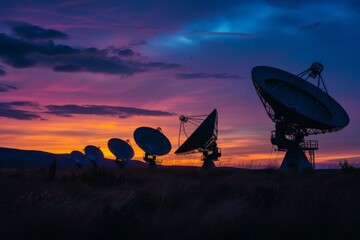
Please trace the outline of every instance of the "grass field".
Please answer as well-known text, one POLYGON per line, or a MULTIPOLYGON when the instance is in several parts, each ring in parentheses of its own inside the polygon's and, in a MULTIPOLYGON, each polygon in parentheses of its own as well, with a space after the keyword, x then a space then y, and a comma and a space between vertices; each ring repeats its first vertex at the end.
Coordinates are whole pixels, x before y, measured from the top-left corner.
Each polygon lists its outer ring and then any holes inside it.
POLYGON ((48 169, 14 170, 0 170, 0 239, 160 239, 360 239, 360 172, 356 171, 325 170, 301 175, 289 173, 282 173, 272 170, 219 169, 207 172, 197 168, 165 168, 161 169, 85 170, 58 170, 54 179, 49 178, 48 169))

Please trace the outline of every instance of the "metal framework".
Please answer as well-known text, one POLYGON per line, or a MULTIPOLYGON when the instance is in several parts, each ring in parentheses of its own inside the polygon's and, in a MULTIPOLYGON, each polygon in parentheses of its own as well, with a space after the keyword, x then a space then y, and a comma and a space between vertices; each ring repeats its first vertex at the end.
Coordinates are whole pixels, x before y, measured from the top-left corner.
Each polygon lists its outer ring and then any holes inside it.
MULTIPOLYGON (((315 168, 315 153, 314 151, 318 149, 318 140, 304 140, 304 136, 314 134, 324 133, 336 131, 340 130, 336 128, 330 129, 323 129, 309 128, 286 120, 285 116, 276 113, 276 112, 270 104, 265 100, 266 93, 261 90, 261 89, 255 81, 253 81, 257 93, 268 115, 276 125, 277 130, 271 132, 271 140, 272 144, 277 146, 279 151, 287 151, 290 149, 297 149, 302 151, 308 155, 307 157, 312 167, 315 168), (274 133, 280 129, 281 134, 274 133)), ((299 77, 305 80, 312 78, 317 79, 317 86, 318 92, 323 89, 328 95, 327 89, 323 80, 321 73, 324 68, 322 64, 318 62, 314 62, 309 68, 297 75, 299 77)), ((285 83, 278 87, 288 88, 285 83)))
POLYGON ((206 115, 186 116, 182 115, 179 117, 180 123, 178 138, 178 147, 180 147, 181 137, 181 133, 183 133, 187 138, 189 137, 187 133, 186 134, 185 123, 189 123, 188 122, 197 127, 198 127, 201 122, 208 116, 206 115))
MULTIPOLYGON (((319 62, 314 62, 310 67, 297 75, 298 79, 290 77, 289 81, 280 79, 276 79, 276 75, 274 73, 275 79, 266 79, 264 77, 263 72, 253 73, 253 83, 257 93, 268 115, 275 124, 275 130, 271 134, 271 143, 277 146, 277 151, 286 151, 283 161, 281 165, 280 169, 286 169, 295 168, 300 171, 311 168, 315 168, 315 150, 318 150, 318 141, 314 140, 305 140, 304 137, 315 134, 336 132, 340 130, 348 124, 349 120, 346 120, 346 112, 341 111, 341 106, 337 106, 335 101, 329 95, 327 89, 321 74, 324 69, 323 65, 319 62), (313 108, 307 109, 315 112, 319 108, 328 108, 331 113, 338 114, 344 114, 336 118, 341 123, 333 125, 322 124, 321 120, 313 119, 300 111, 297 111, 296 105, 299 102, 289 102, 292 101, 301 101, 301 98, 290 98, 294 96, 285 95, 296 90, 297 85, 301 86, 301 80, 307 81, 311 78, 317 81, 314 85, 315 89, 309 86, 312 101, 311 105, 313 108), (273 84, 272 80, 274 80, 274 87, 270 89, 268 85, 263 88, 262 84, 266 84, 268 80, 268 84, 273 84), (261 82, 257 82, 255 78, 260 76, 261 82), (325 103, 327 95, 329 102, 325 103)), ((310 106, 306 99, 304 104, 303 107, 310 106)), ((304 89, 300 89, 307 93, 305 86, 304 89)))
MULTIPOLYGON (((272 107, 266 100, 264 96, 265 94, 258 85, 255 81, 253 81, 256 91, 268 115, 272 120, 273 122, 282 124, 282 125, 286 126, 286 134, 297 134, 302 133, 304 136, 321 134, 334 132, 339 131, 342 127, 327 129, 321 129, 304 127, 299 125, 295 123, 287 122, 286 121, 284 116, 280 114, 276 114, 275 110, 272 107)), ((302 78, 305 74, 309 75, 303 80, 307 80, 310 77, 317 77, 318 81, 317 86, 320 91, 320 83, 322 83, 324 89, 327 94, 327 90, 320 72, 323 70, 323 65, 319 64, 321 63, 314 62, 310 68, 300 73, 298 76, 302 78)))
MULTIPOLYGON (((181 133, 183 133, 187 138, 189 137, 186 131, 185 127, 186 123, 190 123, 195 126, 198 127, 205 120, 208 115, 204 115, 188 116, 181 115, 179 118, 180 122, 179 132, 178 139, 178 147, 180 147, 181 143, 181 133)), ((208 140, 204 146, 185 153, 183 154, 192 154, 198 151, 199 152, 209 151, 209 149, 212 145, 217 139, 218 133, 218 120, 216 117, 214 127, 214 131, 212 137, 208 140)))
MULTIPOLYGON (((307 158, 311 164, 314 169, 315 167, 315 150, 318 150, 318 141, 316 140, 301 140, 298 145, 300 150, 301 150, 305 153, 307 153, 307 158)), ((271 143, 276 146, 277 146, 276 141, 275 131, 271 131, 271 143)), ((294 135, 290 135, 286 137, 288 137, 288 140, 296 142, 294 135)), ((289 149, 287 148, 282 148, 278 146, 277 151, 286 151, 289 149)))
POLYGON ((201 159, 203 162, 202 169, 212 169, 216 168, 214 161, 217 161, 221 154, 221 149, 217 147, 217 143, 216 142, 218 134, 218 123, 217 110, 215 109, 208 115, 187 116, 181 115, 179 118, 180 122, 179 135, 179 142, 178 140, 179 148, 174 153, 178 155, 191 154, 198 152, 202 153, 201 159), (189 137, 185 128, 186 123, 190 123, 197 127, 193 133, 189 137), (182 132, 188 138, 180 145, 182 132))
POLYGON ((311 67, 298 74, 299 77, 304 79, 305 80, 309 79, 310 77, 315 79, 316 77, 317 79, 317 85, 318 89, 321 89, 320 83, 323 87, 322 91, 323 89, 328 95, 328 92, 322 77, 321 74, 321 73, 324 69, 323 65, 319 62, 314 62, 311 66, 311 67), (308 75, 305 79, 304 77, 307 73, 308 75))

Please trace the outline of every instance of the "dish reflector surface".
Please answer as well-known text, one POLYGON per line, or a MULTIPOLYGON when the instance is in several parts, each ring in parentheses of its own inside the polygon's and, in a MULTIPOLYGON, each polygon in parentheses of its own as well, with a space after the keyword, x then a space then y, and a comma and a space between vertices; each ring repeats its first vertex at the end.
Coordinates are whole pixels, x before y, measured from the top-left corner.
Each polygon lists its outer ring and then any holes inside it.
POLYGON ((75 150, 76 151, 72 151, 70 155, 72 160, 78 165, 81 166, 83 166, 85 161, 85 156, 82 152, 75 150))
POLYGON ((215 130, 217 122, 217 111, 215 108, 207 117, 182 145, 175 151, 175 154, 180 154, 184 153, 192 152, 198 149, 205 149, 213 143, 216 139, 217 138, 215 130))
POLYGON ((274 122, 285 122, 291 124, 295 124, 300 128, 307 128, 318 129, 322 131, 337 131, 348 125, 349 121, 349 116, 342 107, 333 98, 316 86, 305 80, 297 76, 282 70, 276 68, 264 66, 258 66, 253 68, 252 73, 253 82, 259 95, 263 98, 262 101, 270 105, 275 114, 268 113, 271 118, 274 122))
POLYGON ((133 158, 134 156, 134 151, 132 147, 125 141, 117 138, 113 138, 108 141, 108 147, 111 152, 117 159, 128 160, 133 158))
POLYGON ((134 132, 134 138, 137 145, 145 152, 152 155, 159 155, 157 156, 165 155, 169 153, 171 149, 171 144, 167 137, 162 133, 158 130, 148 127, 138 127, 134 132))
POLYGON ((85 157, 90 160, 90 161, 94 163, 98 163, 100 161, 104 159, 104 155, 102 151, 97 147, 92 145, 89 145, 84 148, 85 153, 85 157))

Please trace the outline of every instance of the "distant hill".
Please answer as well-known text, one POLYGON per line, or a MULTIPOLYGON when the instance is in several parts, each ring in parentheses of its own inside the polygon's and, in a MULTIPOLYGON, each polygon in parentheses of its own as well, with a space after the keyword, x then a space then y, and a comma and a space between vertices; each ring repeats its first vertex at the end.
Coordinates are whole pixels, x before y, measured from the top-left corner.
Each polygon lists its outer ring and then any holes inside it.
MULTIPOLYGON (((42 151, 34 150, 23 150, 10 148, 6 148, 0 147, 0 168, 41 168, 50 166, 53 160, 56 159, 58 167, 63 168, 75 168, 76 166, 71 159, 69 154, 56 154, 42 151)), ((147 167, 147 164, 141 161, 136 160, 132 160, 126 163, 126 168, 142 168, 147 167)), ((109 159, 105 159, 99 163, 99 167, 108 168, 117 168, 117 165, 109 159)), ((84 167, 91 167, 91 163, 87 161, 84 167)))

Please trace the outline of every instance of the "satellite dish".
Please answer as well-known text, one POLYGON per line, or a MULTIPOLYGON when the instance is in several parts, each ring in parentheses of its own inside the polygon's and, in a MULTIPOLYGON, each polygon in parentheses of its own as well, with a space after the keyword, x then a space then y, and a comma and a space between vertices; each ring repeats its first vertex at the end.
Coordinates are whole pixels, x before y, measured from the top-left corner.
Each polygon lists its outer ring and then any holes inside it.
POLYGON ((204 162, 202 167, 205 169, 211 168, 215 168, 214 160, 215 162, 221 155, 220 149, 218 148, 216 143, 218 132, 218 114, 215 108, 209 115, 189 116, 180 115, 179 146, 180 144, 180 137, 182 132, 187 136, 185 129, 185 123, 189 122, 197 126, 197 128, 174 153, 178 155, 185 154, 191 154, 197 152, 203 153, 202 159, 204 162), (199 126, 197 123, 198 121, 203 121, 199 126))
POLYGON ((318 142, 313 140, 304 140, 304 136, 314 134, 334 132, 340 130, 349 124, 349 116, 339 103, 336 102, 328 93, 325 84, 321 75, 323 68, 322 64, 315 62, 312 66, 298 75, 295 75, 276 68, 264 66, 257 66, 252 69, 252 80, 258 95, 266 110, 269 116, 275 124, 276 130, 272 132, 271 142, 278 147, 278 150, 287 152, 281 165, 280 169, 285 170, 285 169, 294 168, 301 171, 315 167, 315 159, 314 150, 318 150, 318 142), (317 80, 317 84, 315 85, 307 81, 310 77, 317 80), (306 157, 305 151, 309 151, 309 157, 306 157))
POLYGON ((149 163, 149 167, 156 167, 156 156, 160 156, 165 155, 169 153, 171 149, 171 144, 167 137, 162 133, 160 128, 155 129, 148 127, 138 127, 134 132, 134 138, 136 143, 145 153, 144 160, 149 163))
POLYGON ((79 168, 83 166, 85 162, 85 156, 82 152, 75 150, 71 152, 70 156, 72 160, 79 168))
POLYGON ((96 167, 97 167, 99 162, 103 160, 104 159, 104 155, 102 151, 98 147, 91 145, 87 145, 84 150, 86 158, 91 161, 95 168, 96 167))
POLYGON ((116 157, 116 161, 119 165, 120 167, 124 167, 125 161, 132 159, 134 156, 134 151, 132 147, 130 146, 128 142, 117 138, 111 138, 108 142, 108 147, 111 153, 116 157))

